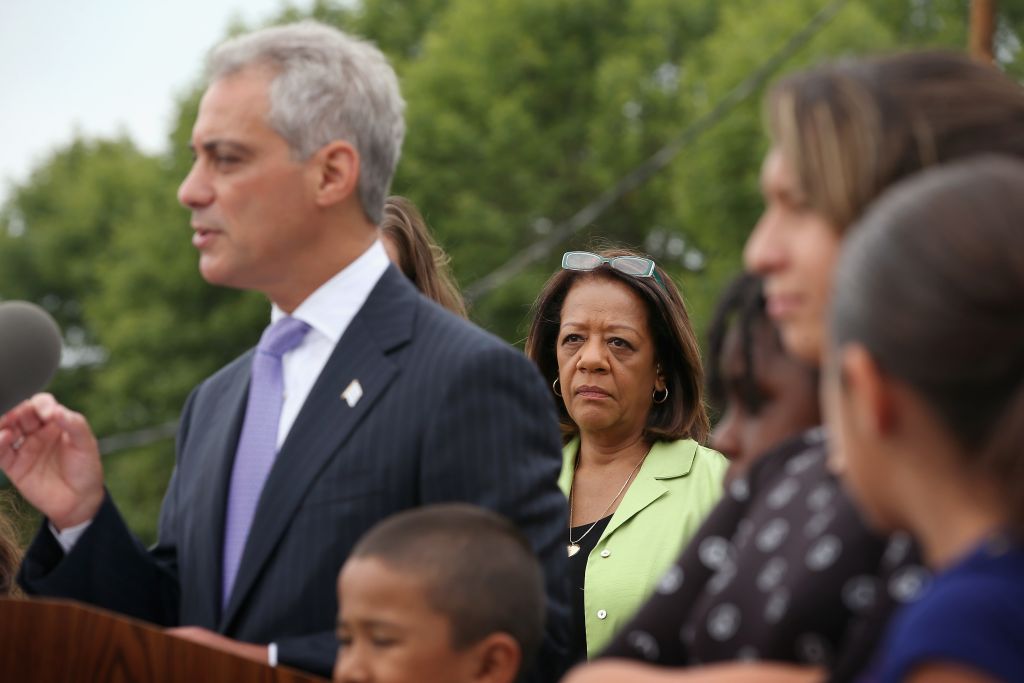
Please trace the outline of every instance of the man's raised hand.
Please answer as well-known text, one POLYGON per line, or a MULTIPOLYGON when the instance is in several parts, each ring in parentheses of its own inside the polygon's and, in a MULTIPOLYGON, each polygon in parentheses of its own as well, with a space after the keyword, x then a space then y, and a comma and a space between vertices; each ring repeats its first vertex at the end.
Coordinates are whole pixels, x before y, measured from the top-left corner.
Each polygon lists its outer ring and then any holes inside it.
POLYGON ((98 444, 85 418, 58 403, 51 394, 41 393, 21 403, 0 418, 0 467, 25 499, 45 515, 57 529, 62 530, 92 519, 96 514, 104 497, 103 476, 98 444))

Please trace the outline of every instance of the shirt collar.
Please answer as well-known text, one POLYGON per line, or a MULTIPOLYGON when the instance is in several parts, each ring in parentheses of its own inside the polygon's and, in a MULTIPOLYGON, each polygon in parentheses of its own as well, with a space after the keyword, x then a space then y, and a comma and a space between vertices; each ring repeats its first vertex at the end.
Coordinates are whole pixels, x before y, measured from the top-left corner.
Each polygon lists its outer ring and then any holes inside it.
MULTIPOLYGON (((382 242, 378 239, 359 257, 320 286, 295 309, 292 316, 306 323, 329 339, 333 345, 337 343, 353 318, 363 305, 390 263, 382 242)), ((286 315, 275 303, 271 311, 271 323, 275 322, 286 315)))

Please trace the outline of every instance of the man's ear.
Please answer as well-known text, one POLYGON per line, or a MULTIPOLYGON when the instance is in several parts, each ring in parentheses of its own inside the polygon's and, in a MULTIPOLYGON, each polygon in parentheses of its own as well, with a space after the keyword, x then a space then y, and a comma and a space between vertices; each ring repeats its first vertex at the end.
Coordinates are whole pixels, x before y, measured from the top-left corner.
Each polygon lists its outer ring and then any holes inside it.
POLYGON ((895 428, 896 420, 893 388, 888 378, 865 347, 859 344, 851 344, 844 347, 840 352, 842 390, 850 404, 851 416, 857 427, 864 433, 876 438, 890 436, 895 428))
POLYGON ((316 184, 315 193, 317 204, 323 208, 345 201, 357 191, 360 168, 360 160, 358 152, 349 142, 342 140, 334 140, 317 151, 311 161, 316 184))
POLYGON ((501 632, 491 634, 472 647, 475 660, 472 680, 476 683, 514 683, 518 675, 522 660, 522 653, 519 644, 511 635, 501 632))

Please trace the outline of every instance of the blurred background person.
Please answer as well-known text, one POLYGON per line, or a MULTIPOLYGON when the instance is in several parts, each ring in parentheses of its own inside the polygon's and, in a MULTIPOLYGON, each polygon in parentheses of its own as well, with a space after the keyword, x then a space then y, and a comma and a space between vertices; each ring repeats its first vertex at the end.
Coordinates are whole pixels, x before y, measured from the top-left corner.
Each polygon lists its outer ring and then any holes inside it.
POLYGON ((711 446, 730 459, 725 485, 745 473, 755 460, 774 446, 820 424, 818 401, 818 374, 815 368, 795 359, 785 352, 777 330, 767 315, 761 278, 750 274, 741 274, 727 286, 714 312, 708 335, 708 377, 707 386, 709 402, 721 412, 711 436, 711 446))
POLYGON ((893 620, 869 679, 882 682, 1021 680, 1024 669, 1024 301, 1024 163, 991 157, 928 172, 899 186, 873 207, 842 249, 832 307, 829 361, 824 366, 827 417, 836 445, 833 459, 870 524, 885 530, 909 530, 921 545, 923 556, 937 575, 919 599, 903 608, 893 620))
POLYGON ((703 372, 697 343, 684 303, 672 280, 651 260, 627 250, 610 250, 599 253, 569 252, 539 295, 525 348, 556 394, 565 447, 560 485, 570 502, 570 527, 566 535, 573 614, 573 656, 578 659, 598 652, 652 591, 658 579, 719 498, 726 463, 720 454, 702 446, 709 429, 703 401, 703 372))
MULTIPOLYGON (((746 475, 736 481, 659 586, 659 591, 609 645, 606 656, 632 658, 671 667, 753 658, 775 662, 754 670, 744 663, 692 671, 692 677, 758 676, 760 680, 814 680, 824 673, 835 682, 855 679, 870 659, 886 623, 897 606, 914 597, 927 579, 906 536, 877 534, 867 526, 827 464, 827 445, 820 430, 815 430, 759 459, 746 475)), ((744 254, 746 266, 764 277, 767 311, 778 327, 787 352, 820 367, 833 272, 848 226, 890 185, 922 168, 978 154, 1004 152, 1024 159, 1024 88, 997 70, 958 53, 920 52, 827 64, 790 75, 773 86, 766 101, 771 145, 761 170, 765 209, 749 239, 744 254)), ((664 670, 608 661, 576 672, 571 682, 665 680, 664 670)), ((673 680, 690 681, 691 671, 673 673, 673 680)))
POLYGON ((390 259, 413 283, 425 295, 459 316, 467 318, 467 309, 450 267, 450 257, 435 241, 420 212, 410 200, 401 196, 389 196, 385 201, 383 218, 380 227, 382 241, 390 259))

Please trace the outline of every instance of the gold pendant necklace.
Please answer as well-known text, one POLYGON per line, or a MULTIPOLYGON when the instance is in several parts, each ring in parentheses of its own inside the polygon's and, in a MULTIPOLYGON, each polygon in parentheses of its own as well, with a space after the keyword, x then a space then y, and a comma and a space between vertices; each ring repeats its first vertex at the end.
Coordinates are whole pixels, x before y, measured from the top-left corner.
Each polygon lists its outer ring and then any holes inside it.
MULTIPOLYGON (((626 479, 622 486, 596 521, 589 526, 580 537, 575 540, 571 539, 571 526, 568 533, 569 542, 567 545, 567 554, 570 558, 576 555, 581 549, 579 544, 609 512, 615 503, 622 494, 646 458, 649 450, 637 463, 626 479)), ((569 523, 571 524, 573 511, 573 500, 574 484, 570 489, 569 501, 570 509, 570 516, 569 523)), ((575 476, 573 483, 575 483, 575 476)))

